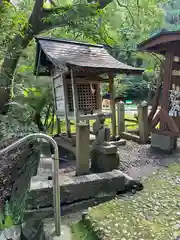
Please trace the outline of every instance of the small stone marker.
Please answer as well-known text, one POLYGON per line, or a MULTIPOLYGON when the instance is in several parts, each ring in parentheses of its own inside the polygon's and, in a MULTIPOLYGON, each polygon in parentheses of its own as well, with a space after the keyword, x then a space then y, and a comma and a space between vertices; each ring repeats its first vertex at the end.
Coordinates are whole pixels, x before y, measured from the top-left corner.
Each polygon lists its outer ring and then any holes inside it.
POLYGON ((124 103, 125 102, 121 101, 117 103, 117 107, 118 123, 118 133, 120 137, 121 133, 125 131, 125 118, 124 120, 125 110, 124 103))
POLYGON ((143 144, 147 143, 149 138, 149 133, 148 116, 148 105, 146 101, 143 101, 138 107, 138 118, 139 130, 140 142, 143 144))
POLYGON ((177 141, 175 140, 178 140, 174 137, 161 135, 154 133, 152 133, 151 136, 151 147, 155 149, 159 149, 160 150, 168 153, 172 153, 173 150, 175 146, 177 141))
POLYGON ((84 175, 89 173, 89 156, 90 152, 89 145, 89 125, 85 123, 78 123, 76 126, 76 175, 84 175))

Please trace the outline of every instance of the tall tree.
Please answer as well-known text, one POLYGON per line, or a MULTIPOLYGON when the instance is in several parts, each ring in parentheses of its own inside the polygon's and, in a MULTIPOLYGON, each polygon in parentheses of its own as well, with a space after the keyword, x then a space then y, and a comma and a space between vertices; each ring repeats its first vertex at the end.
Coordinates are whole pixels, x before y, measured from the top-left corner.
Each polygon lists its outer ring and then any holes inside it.
POLYGON ((69 4, 65 6, 62 4, 55 4, 50 8, 44 8, 44 0, 35 0, 34 6, 30 15, 28 19, 25 24, 20 27, 20 32, 13 38, 11 42, 8 46, 7 51, 1 66, 0 79, 0 114, 6 114, 7 110, 6 106, 9 100, 10 96, 10 90, 13 77, 16 68, 20 57, 22 52, 28 45, 30 43, 34 36, 39 34, 45 31, 52 29, 56 27, 63 27, 71 23, 79 21, 79 19, 88 17, 89 16, 93 16, 97 14, 97 10, 105 8, 109 4, 114 0, 104 0, 88 1, 88 4, 84 1, 80 1, 69 4))
MULTIPOLYGON (((86 40, 86 41, 102 43, 106 44, 111 53, 119 60, 135 65, 140 66, 143 62, 137 58, 136 48, 137 42, 145 39, 154 29, 159 28, 162 22, 163 14, 162 8, 159 5, 159 3, 164 3, 165 0, 145 0, 141 1, 127 0, 100 0, 96 1, 74 0, 61 0, 53 1, 53 4, 50 8, 44 5, 44 1, 42 0, 37 1, 31 0, 29 1, 20 1, 20 3, 16 9, 18 13, 13 15, 12 20, 8 26, 13 26, 16 31, 12 33, 8 32, 9 40, 11 40, 11 35, 14 37, 8 46, 4 59, 2 61, 0 76, 0 112, 5 114, 8 110, 3 106, 8 102, 10 95, 10 89, 16 68, 23 51, 29 44, 35 35, 41 34, 50 30, 50 32, 59 37, 66 36, 78 40, 86 40)), ((17 76, 14 81, 16 81, 21 77, 17 76)), ((4 39, 8 39, 7 34, 4 39)), ((16 11, 13 8, 12 12, 16 11)))

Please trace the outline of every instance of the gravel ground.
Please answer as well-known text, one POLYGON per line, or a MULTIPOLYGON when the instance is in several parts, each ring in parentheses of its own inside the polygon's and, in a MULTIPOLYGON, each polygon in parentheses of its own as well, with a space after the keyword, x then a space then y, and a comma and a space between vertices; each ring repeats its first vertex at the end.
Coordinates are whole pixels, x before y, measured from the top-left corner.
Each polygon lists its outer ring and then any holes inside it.
POLYGON ((169 164, 176 163, 180 162, 180 141, 178 142, 178 146, 176 151, 172 154, 168 154, 160 152, 155 151, 149 146, 151 145, 142 145, 135 143, 131 141, 127 141, 126 145, 124 146, 120 146, 119 148, 120 164, 120 170, 126 173, 132 177, 137 178, 150 175, 154 172, 161 168, 167 167, 169 164))
MULTIPOLYGON (((166 167, 170 164, 179 162, 180 164, 180 141, 179 139, 177 150, 172 154, 168 154, 160 152, 158 152, 152 149, 149 144, 145 145, 141 145, 137 143, 131 141, 127 141, 125 146, 120 146, 118 152, 119 150, 120 162, 120 170, 126 173, 135 179, 137 179, 144 176, 149 176, 160 168, 162 168, 166 167)), ((60 166, 61 171, 60 169, 61 174, 71 174, 75 171, 76 167, 75 159, 67 153, 66 153, 61 150, 60 153, 62 154, 62 158, 66 158, 70 161, 66 162, 67 161, 61 161, 60 166)))

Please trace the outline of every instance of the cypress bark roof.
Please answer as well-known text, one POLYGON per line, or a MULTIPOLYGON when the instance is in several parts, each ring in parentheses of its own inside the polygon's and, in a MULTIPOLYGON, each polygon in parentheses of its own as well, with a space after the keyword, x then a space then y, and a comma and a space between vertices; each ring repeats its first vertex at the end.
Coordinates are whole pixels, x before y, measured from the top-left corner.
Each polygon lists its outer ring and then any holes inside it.
POLYGON ((120 73, 135 74, 141 74, 144 70, 134 67, 130 66, 121 62, 120 62, 110 55, 106 49, 102 45, 98 45, 90 44, 79 42, 43 37, 36 38, 38 47, 36 63, 36 68, 37 70, 38 60, 40 56, 41 58, 40 49, 46 56, 50 62, 57 66, 63 65, 63 64, 70 68, 73 68, 77 70, 92 70, 96 71, 98 70, 103 73, 108 72, 120 73))

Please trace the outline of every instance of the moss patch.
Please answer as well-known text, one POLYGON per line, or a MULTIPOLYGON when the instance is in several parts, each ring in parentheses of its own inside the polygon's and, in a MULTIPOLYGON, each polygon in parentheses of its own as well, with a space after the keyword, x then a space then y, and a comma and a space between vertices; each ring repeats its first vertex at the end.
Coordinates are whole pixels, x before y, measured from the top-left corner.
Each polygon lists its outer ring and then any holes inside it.
POLYGON ((97 238, 93 232, 88 231, 86 227, 85 226, 81 220, 80 222, 78 222, 72 225, 72 240, 97 240, 97 238))
POLYGON ((90 209, 88 217, 93 229, 101 239, 106 240, 112 239, 115 240, 141 240, 145 239, 152 240, 175 240, 180 238, 180 164, 176 164, 171 166, 165 170, 157 172, 147 179, 144 179, 144 190, 126 199, 117 199, 90 209))

